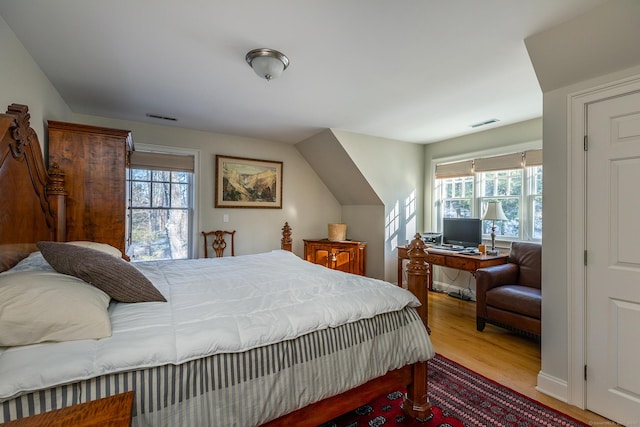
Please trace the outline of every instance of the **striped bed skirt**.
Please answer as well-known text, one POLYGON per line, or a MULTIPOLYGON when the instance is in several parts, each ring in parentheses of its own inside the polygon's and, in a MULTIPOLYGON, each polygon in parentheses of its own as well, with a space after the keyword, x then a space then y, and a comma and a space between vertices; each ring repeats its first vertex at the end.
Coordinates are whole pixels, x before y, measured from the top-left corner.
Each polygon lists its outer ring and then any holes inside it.
POLYGON ((434 355, 426 329, 414 308, 406 308, 400 311, 388 313, 335 328, 325 329, 291 340, 239 353, 225 353, 185 362, 179 365, 166 365, 140 370, 119 372, 44 390, 37 390, 0 402, 0 423, 132 390, 136 391, 133 412, 133 426, 256 426, 307 405, 350 389, 393 370, 414 362, 427 360, 434 355))

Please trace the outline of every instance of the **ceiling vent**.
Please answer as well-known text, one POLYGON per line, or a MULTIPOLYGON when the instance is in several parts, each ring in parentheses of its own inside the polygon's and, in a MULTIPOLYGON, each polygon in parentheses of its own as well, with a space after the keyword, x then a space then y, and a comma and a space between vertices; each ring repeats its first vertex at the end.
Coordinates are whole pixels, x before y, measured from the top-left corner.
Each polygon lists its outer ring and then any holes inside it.
POLYGON ((490 119, 488 120, 474 124, 471 125, 472 128, 475 128, 487 125, 498 122, 500 120, 496 119, 490 119))
POLYGON ((148 113, 147 112, 146 116, 152 118, 170 121, 177 121, 177 119, 176 118, 159 115, 148 113))

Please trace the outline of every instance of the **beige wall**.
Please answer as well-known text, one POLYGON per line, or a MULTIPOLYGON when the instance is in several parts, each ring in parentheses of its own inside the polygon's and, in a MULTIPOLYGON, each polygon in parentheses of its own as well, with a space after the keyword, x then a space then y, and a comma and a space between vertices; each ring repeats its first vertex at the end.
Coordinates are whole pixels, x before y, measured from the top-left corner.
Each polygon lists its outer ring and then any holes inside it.
MULTIPOLYGON (((296 144, 298 150, 326 185, 342 206, 340 217, 331 222, 341 222, 347 224, 347 238, 367 243, 366 266, 366 275, 375 278, 384 278, 383 250, 382 240, 380 234, 383 227, 384 208, 382 202, 362 172, 355 164, 353 160, 333 130, 328 129, 296 144)), ((308 238, 327 238, 327 229, 323 233, 315 236, 304 236, 308 238)))
POLYGON ((354 240, 361 240, 367 242, 366 273, 367 276, 380 279, 385 281, 385 272, 383 260, 384 250, 384 205, 342 205, 342 222, 348 224, 347 237, 354 240))
POLYGON ((279 248, 281 228, 286 220, 293 229, 294 252, 302 257, 303 247, 302 239, 311 236, 326 236, 328 223, 340 220, 341 206, 293 145, 288 144, 192 130, 169 126, 163 126, 75 114, 74 122, 131 130, 135 144, 147 144, 186 148, 200 151, 198 194, 198 218, 196 226, 197 246, 196 256, 201 256, 203 251, 199 235, 201 230, 230 229, 238 230, 235 239, 237 255, 262 252, 279 248), (234 209, 214 207, 214 173, 215 154, 283 161, 283 209, 234 209), (229 216, 229 223, 222 222, 225 214, 229 216))
POLYGON ((358 134, 332 129, 334 134, 382 202, 383 210, 370 207, 360 207, 357 221, 367 222, 366 238, 370 247, 370 251, 374 256, 368 255, 367 271, 384 272, 383 274, 373 276, 392 282, 397 282, 397 255, 396 246, 406 244, 416 232, 424 231, 421 227, 423 214, 420 199, 424 192, 423 157, 424 146, 422 145, 358 134), (399 206, 400 226, 398 230, 387 238, 385 230, 385 219, 396 206, 399 206), (415 194, 418 200, 415 212, 410 215, 405 210, 406 199, 415 194))
POLYGON ((61 97, 4 20, 0 16, 0 50, 2 57, 0 64, 0 112, 4 113, 8 105, 14 103, 28 105, 31 118, 31 126, 36 131, 43 149, 46 144, 44 128, 46 120, 68 120, 72 113, 61 97))

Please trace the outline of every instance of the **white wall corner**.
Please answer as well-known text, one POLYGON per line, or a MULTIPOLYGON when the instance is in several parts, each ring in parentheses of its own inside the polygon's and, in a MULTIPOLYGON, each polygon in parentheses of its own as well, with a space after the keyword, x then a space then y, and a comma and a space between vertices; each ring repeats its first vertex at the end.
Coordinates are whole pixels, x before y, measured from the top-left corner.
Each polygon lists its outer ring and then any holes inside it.
POLYGON ((552 376, 540 371, 537 377, 537 383, 536 390, 550 396, 563 402, 568 402, 568 381, 552 376))

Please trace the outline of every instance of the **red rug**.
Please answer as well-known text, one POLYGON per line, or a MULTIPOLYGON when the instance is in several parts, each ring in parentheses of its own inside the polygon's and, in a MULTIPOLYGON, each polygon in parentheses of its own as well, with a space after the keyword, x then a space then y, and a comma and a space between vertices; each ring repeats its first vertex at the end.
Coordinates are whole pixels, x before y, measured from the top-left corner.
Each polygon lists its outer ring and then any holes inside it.
POLYGON ((433 407, 433 415, 425 420, 409 420, 403 414, 401 408, 403 390, 395 391, 379 398, 371 403, 322 425, 322 427, 399 426, 442 427, 484 426, 543 427, 578 426, 583 427, 588 425, 503 386, 458 364, 437 354, 429 363, 429 397, 433 407))

